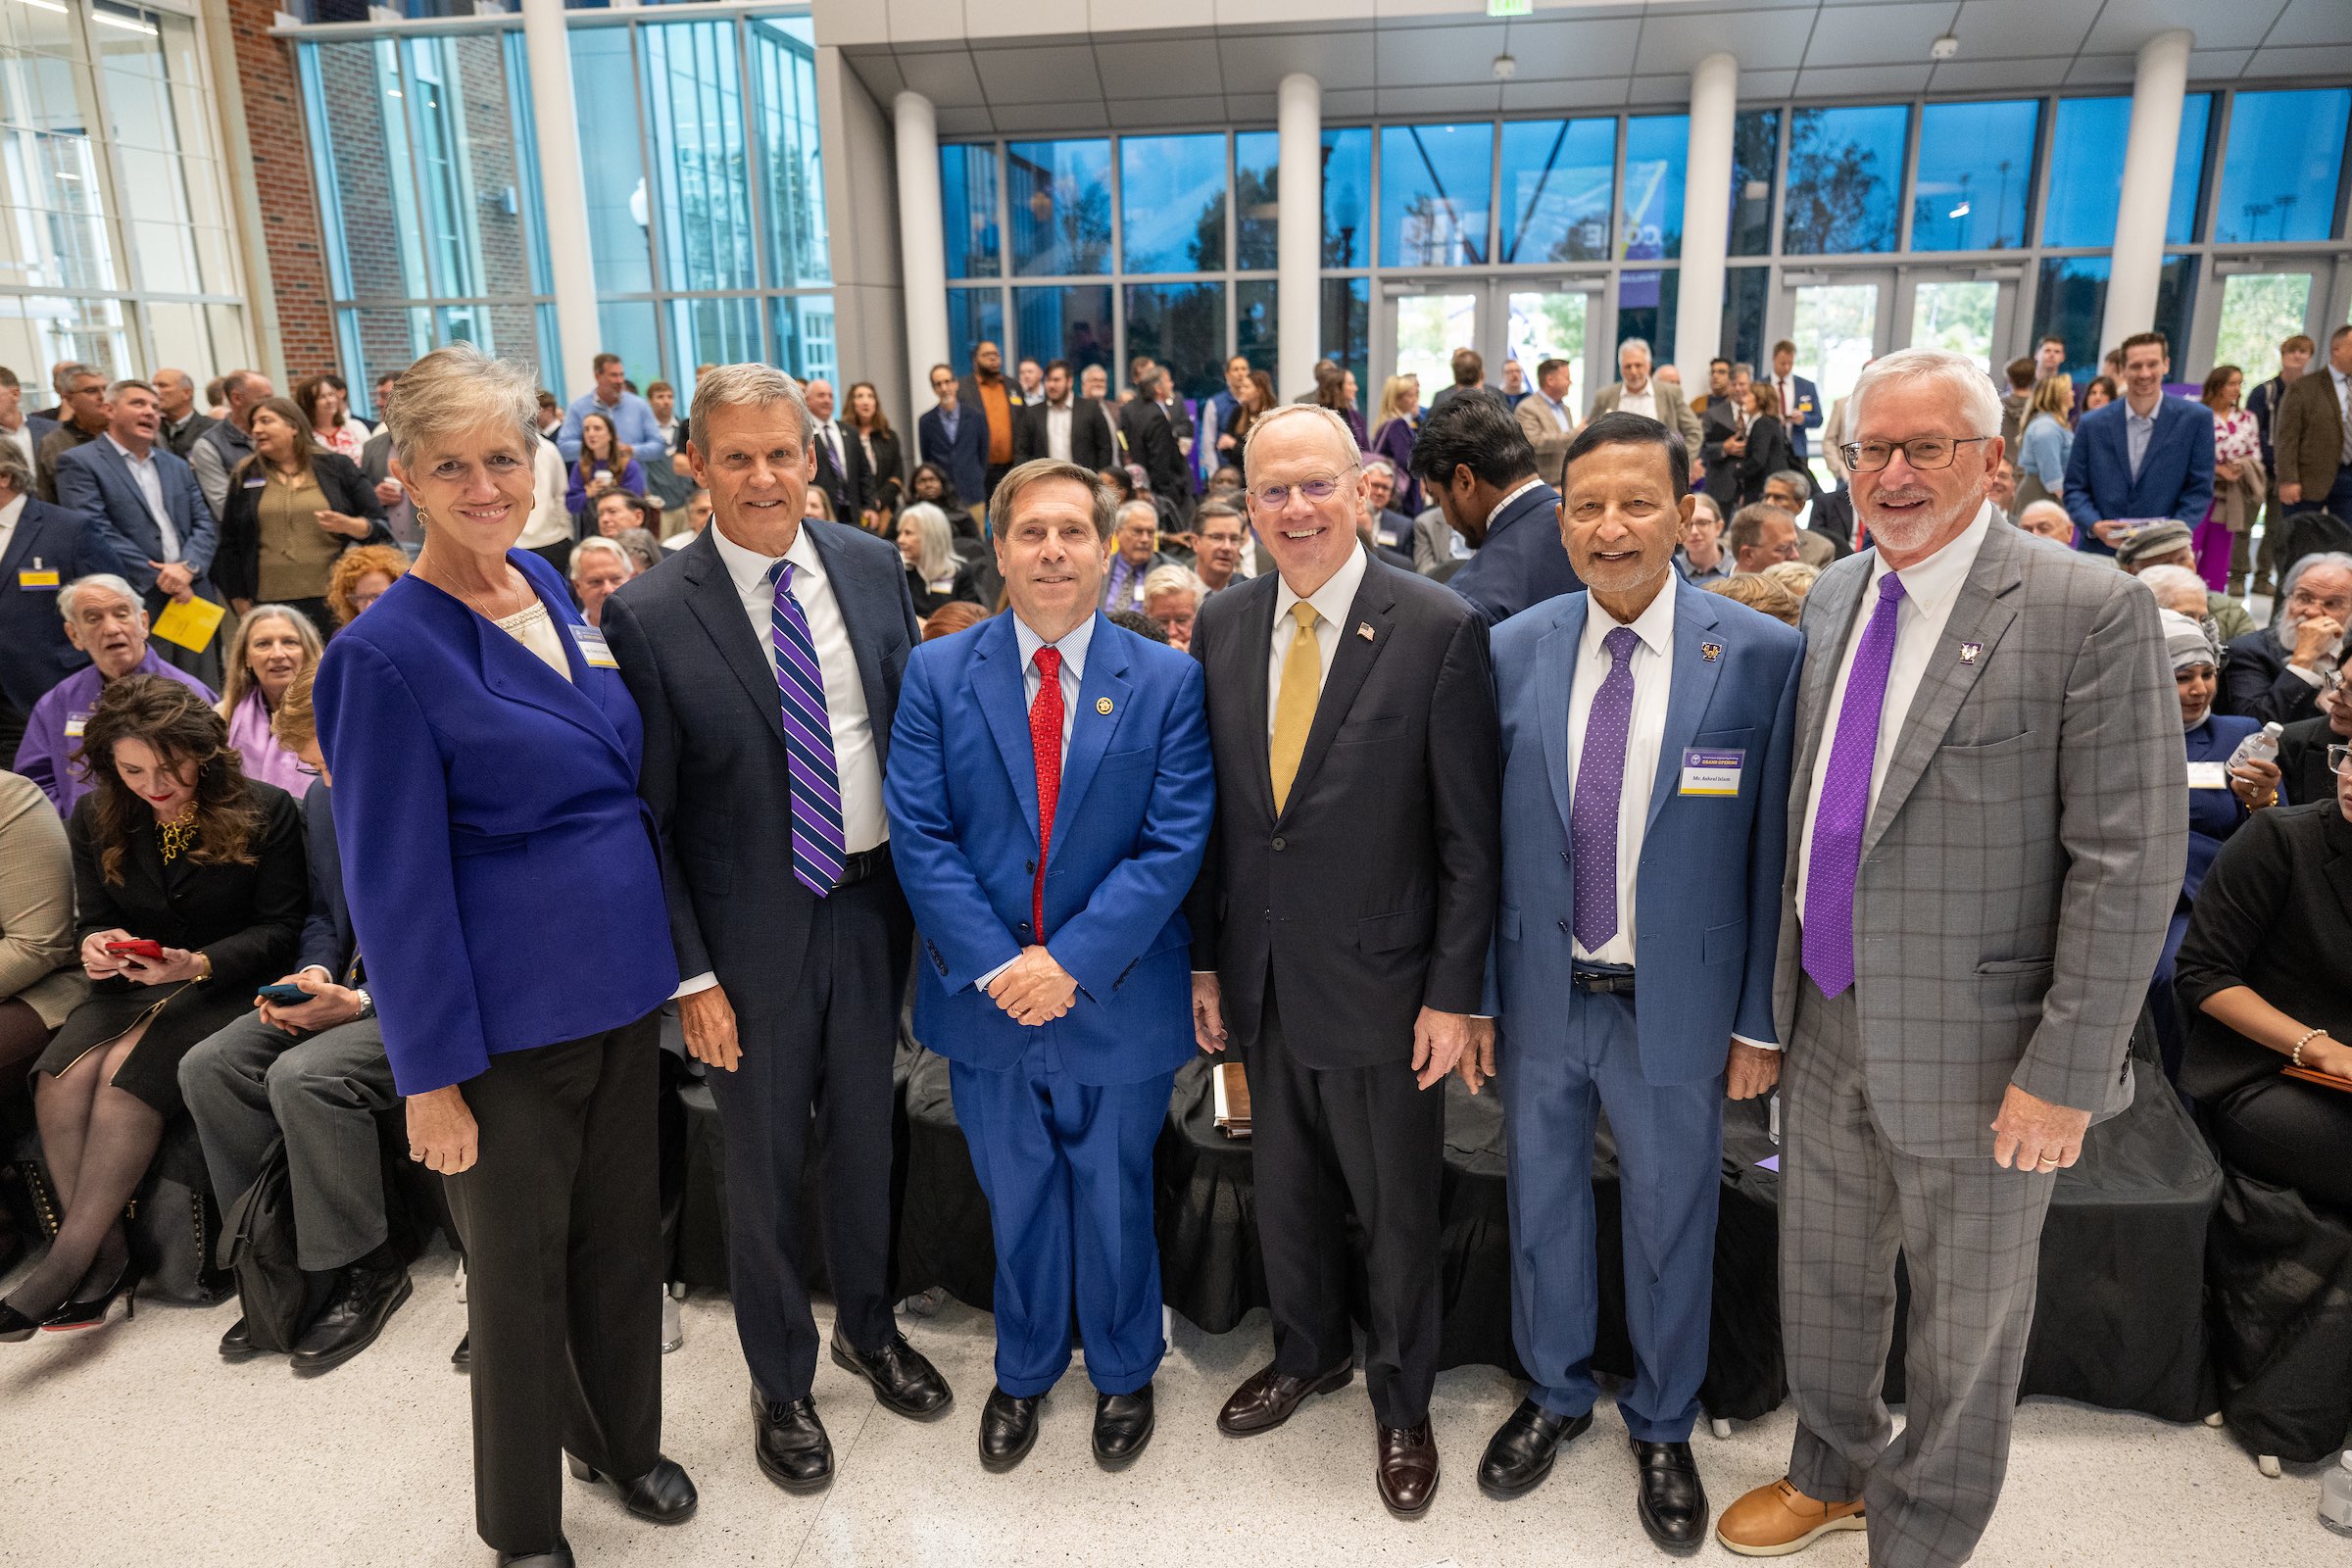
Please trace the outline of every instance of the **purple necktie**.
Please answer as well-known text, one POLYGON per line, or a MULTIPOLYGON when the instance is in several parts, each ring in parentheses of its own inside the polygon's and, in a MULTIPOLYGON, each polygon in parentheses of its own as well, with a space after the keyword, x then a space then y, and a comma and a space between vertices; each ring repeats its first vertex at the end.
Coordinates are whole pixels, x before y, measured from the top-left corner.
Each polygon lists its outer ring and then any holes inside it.
POLYGON ((1571 809, 1574 886, 1574 936, 1588 954, 1596 954, 1618 930, 1617 850, 1623 775, 1634 695, 1631 661, 1639 639, 1631 627, 1619 626, 1607 632, 1602 645, 1614 662, 1594 696, 1584 734, 1571 809))
POLYGON ((813 893, 825 898, 839 882, 846 858, 837 764, 827 710, 822 672, 803 607, 792 588, 794 563, 779 560, 769 570, 774 585, 771 629, 787 753, 792 814, 794 876, 813 893))
POLYGON ((1802 966, 1827 998, 1841 996, 1855 981, 1854 901, 1862 842, 1869 819, 1872 782, 1882 715, 1896 639, 1897 619, 1905 591, 1898 575, 1890 571, 1879 580, 1879 601, 1854 656, 1811 833, 1805 903, 1801 921, 1802 966))

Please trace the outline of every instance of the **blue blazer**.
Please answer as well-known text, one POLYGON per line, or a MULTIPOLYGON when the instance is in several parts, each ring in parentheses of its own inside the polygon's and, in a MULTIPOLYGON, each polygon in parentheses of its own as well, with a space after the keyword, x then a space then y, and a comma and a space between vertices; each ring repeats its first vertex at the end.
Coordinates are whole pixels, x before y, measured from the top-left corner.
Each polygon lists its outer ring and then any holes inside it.
POLYGON ((2063 502, 2078 527, 2078 550, 2113 556, 2114 549, 2097 538, 2092 527, 2098 520, 2174 517, 2194 528, 2204 521, 2214 491, 2215 437, 2211 411, 2198 403, 2169 395, 2163 396, 2137 480, 2132 477, 2129 456, 2126 402, 2121 398, 2082 416, 2066 461, 2063 502))
POLYGON ((1821 427, 1825 419, 1817 385, 1804 377, 1792 374, 1789 378, 1795 407, 1783 410, 1784 418, 1795 418, 1796 423, 1785 425, 1791 453, 1800 465, 1808 458, 1807 430, 1821 427))
POLYGON ((1540 484, 1491 519, 1485 539, 1448 581, 1448 586, 1482 612, 1491 626, 1532 606, 1584 588, 1561 542, 1557 517, 1560 495, 1549 484, 1540 484))
MULTIPOLYGON (((156 591, 156 573, 149 561, 163 559, 163 539, 127 463, 103 435, 58 457, 55 481, 59 504, 93 519, 116 555, 120 573, 146 594, 156 591)), ((205 579, 218 544, 217 520, 186 461, 158 444, 152 454, 161 477, 166 509, 179 534, 182 560, 199 580, 205 579)))
MULTIPOLYGON (((2243 825, 2251 814, 2230 789, 2191 789, 2188 793, 2188 845, 2182 891, 2183 900, 2193 900, 2222 844, 2243 825)), ((2211 712, 2199 725, 2185 732, 2184 743, 2187 762, 2226 762, 2238 744, 2263 726, 2259 719, 2211 712)), ((2290 805, 2281 787, 2278 806, 2290 805)))
POLYGON ((554 569, 530 552, 511 551, 507 558, 529 577, 564 640, 571 680, 449 594, 410 574, 333 639, 318 669, 314 698, 322 752, 334 778, 337 834, 353 929, 366 957, 397 1088, 407 1096, 466 1081, 485 1071, 491 1054, 570 1041, 623 1025, 658 1009, 678 984, 652 818, 636 791, 643 737, 637 709, 616 668, 589 666, 575 634, 583 622, 554 569))
MULTIPOLYGON (((1192 1055, 1190 926, 1179 908, 1204 859, 1216 796, 1200 667, 1190 658, 1113 625, 1098 612, 1063 765, 1046 876, 1047 948, 1080 987, 1070 1013, 1043 1027, 1072 1077, 1092 1086, 1137 1083, 1173 1070, 1192 1055)), ((901 692, 885 791, 896 869, 919 930, 915 1031, 926 1046, 952 1060, 991 1071, 1013 1068, 1038 1033, 1008 1018, 974 983, 1035 943, 1030 924, 1037 851, 1035 767, 1023 675, 1010 612, 914 650, 901 692)))
POLYGON ((938 465, 949 473, 959 499, 967 509, 984 507, 989 500, 987 479, 989 433, 985 411, 959 402, 959 416, 956 437, 951 442, 938 407, 925 412, 918 421, 919 461, 938 465))
POLYGON ((0 692, 20 713, 29 713, 35 703, 61 680, 90 661, 68 640, 59 607, 59 589, 80 576, 115 569, 119 564, 96 525, 82 515, 27 496, 5 551, 0 553, 0 692), (36 585, 50 572, 56 573, 55 585, 36 585))
MULTIPOLYGON (((1773 982, 1781 921, 1795 707, 1804 643, 1793 627, 1674 579, 1674 654, 1664 731, 1637 878, 1638 1045, 1646 1081, 1659 1085, 1693 1084, 1724 1073, 1731 1036, 1774 1042, 1773 982), (1679 791, 1685 750, 1744 752, 1737 797, 1686 796, 1679 791)), ((1580 593, 1551 601, 1494 629, 1492 646, 1502 740, 1502 887, 1484 1009, 1499 1019, 1507 1050, 1566 1050, 1570 1010, 1591 1003, 1571 986, 1574 856, 1566 723, 1590 596, 1580 593)))
POLYGON ((321 966, 339 984, 353 984, 356 969, 357 948, 343 883, 342 860, 336 838, 331 787, 325 779, 315 781, 297 803, 304 819, 309 867, 311 906, 301 936, 298 963, 300 967, 321 966))

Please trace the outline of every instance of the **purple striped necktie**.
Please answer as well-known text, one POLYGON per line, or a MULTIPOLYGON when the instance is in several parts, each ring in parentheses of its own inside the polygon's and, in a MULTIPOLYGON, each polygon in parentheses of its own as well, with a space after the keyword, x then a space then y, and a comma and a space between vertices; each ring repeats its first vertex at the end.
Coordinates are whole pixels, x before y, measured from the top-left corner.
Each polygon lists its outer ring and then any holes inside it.
POLYGON ((1891 570, 1880 579, 1878 602, 1855 654, 1832 745, 1811 834, 1804 907, 1801 920, 1801 965, 1827 998, 1838 997, 1854 984, 1856 972, 1854 906, 1862 841, 1869 821, 1873 774, 1904 587, 1891 570))
POLYGON ((792 811, 794 875, 812 892, 823 898, 838 885, 846 859, 837 762, 830 730, 822 672, 803 607, 792 591, 794 563, 779 560, 767 573, 774 586, 771 630, 788 760, 792 811))
POLYGON ((1573 866, 1573 926, 1575 941, 1595 956, 1618 930, 1617 857, 1624 769, 1634 696, 1631 662, 1639 638, 1629 626, 1611 628, 1602 641, 1613 664, 1595 694, 1585 728, 1571 805, 1573 866))

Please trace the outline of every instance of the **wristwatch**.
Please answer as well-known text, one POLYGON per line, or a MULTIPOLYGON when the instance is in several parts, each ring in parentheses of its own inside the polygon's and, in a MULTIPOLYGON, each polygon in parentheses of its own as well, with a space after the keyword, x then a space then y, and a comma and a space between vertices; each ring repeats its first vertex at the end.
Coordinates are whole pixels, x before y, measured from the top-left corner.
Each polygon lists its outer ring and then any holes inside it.
POLYGON ((375 1007, 370 995, 367 990, 360 988, 352 988, 361 1005, 361 1010, 354 1021, 370 1017, 375 1014, 375 1007))

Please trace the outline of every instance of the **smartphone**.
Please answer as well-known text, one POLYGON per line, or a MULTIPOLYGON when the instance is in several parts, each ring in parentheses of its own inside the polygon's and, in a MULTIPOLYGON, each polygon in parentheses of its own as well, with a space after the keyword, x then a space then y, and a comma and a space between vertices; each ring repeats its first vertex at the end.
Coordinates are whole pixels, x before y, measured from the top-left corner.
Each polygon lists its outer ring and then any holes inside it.
POLYGON ((161 944, 153 940, 142 939, 123 942, 111 942, 104 945, 104 951, 110 955, 134 956, 152 960, 162 959, 163 950, 161 944))
POLYGON ((297 1005, 317 999, 295 983, 264 985, 258 988, 257 994, 263 1001, 281 1005, 297 1005))

